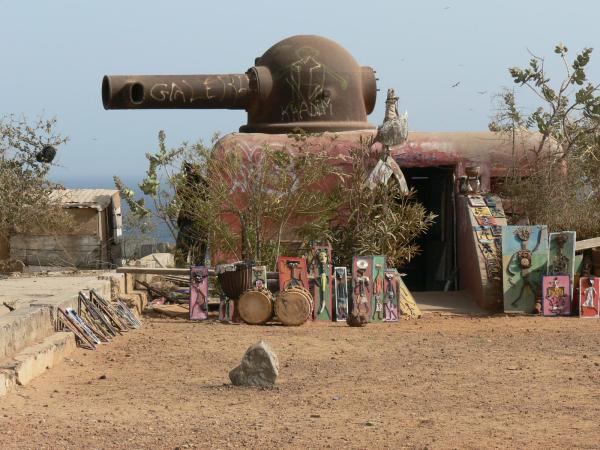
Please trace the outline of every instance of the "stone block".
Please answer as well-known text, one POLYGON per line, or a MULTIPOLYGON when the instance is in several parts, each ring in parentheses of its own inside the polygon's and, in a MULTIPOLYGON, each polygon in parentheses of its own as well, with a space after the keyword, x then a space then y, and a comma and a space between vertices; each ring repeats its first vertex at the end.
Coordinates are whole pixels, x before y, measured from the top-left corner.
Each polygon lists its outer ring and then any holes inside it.
POLYGON ((42 343, 29 347, 15 356, 8 362, 3 365, 2 369, 12 371, 15 376, 16 383, 20 385, 25 385, 35 378, 62 361, 64 357, 72 353, 76 346, 74 333, 68 332, 58 332, 43 340, 42 343))

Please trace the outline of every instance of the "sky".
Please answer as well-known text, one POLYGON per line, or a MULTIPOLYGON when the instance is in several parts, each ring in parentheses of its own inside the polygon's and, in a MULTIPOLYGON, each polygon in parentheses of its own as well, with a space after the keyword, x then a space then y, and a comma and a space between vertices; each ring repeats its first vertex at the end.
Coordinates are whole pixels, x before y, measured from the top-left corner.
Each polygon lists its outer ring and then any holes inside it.
MULTIPOLYGON (((574 53, 585 47, 598 47, 600 2, 590 0, 569 3, 554 0, 489 2, 480 0, 414 1, 344 1, 304 0, 300 2, 255 0, 218 2, 174 0, 164 2, 131 0, 75 1, 0 0, 0 114, 57 117, 57 130, 71 139, 60 147, 52 177, 68 187, 113 187, 112 176, 116 174, 128 180, 140 180, 146 168, 145 153, 155 151, 158 131, 165 130, 169 144, 175 146, 184 141, 209 140, 213 134, 237 131, 246 121, 246 112, 229 110, 164 110, 104 111, 101 100, 101 81, 104 74, 167 74, 244 73, 272 44, 295 34, 317 34, 335 40, 352 53, 360 65, 371 66, 377 71, 379 92, 376 107, 368 120, 375 125, 383 120, 385 92, 393 86, 400 98, 400 109, 409 111, 409 129, 424 131, 484 131, 494 111, 494 95, 513 84, 506 68, 526 65, 532 53, 547 58, 547 67, 558 81, 564 75, 553 47, 561 41, 574 53)), ((588 71, 589 78, 600 82, 600 55, 594 53, 588 71)), ((535 107, 534 97, 524 92, 521 103, 527 108, 535 107)))

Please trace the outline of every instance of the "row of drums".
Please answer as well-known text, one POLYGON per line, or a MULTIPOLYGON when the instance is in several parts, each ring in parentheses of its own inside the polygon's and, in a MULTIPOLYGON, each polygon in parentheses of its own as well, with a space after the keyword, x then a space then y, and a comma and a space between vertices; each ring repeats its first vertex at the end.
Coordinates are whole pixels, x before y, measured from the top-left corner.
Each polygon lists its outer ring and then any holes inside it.
POLYGON ((305 288, 298 286, 294 286, 278 293, 276 297, 267 289, 257 287, 248 289, 240 296, 237 307, 240 318, 246 323, 256 325, 264 324, 276 318, 284 325, 289 326, 299 326, 306 322, 312 317, 313 309, 313 299, 310 293, 305 288))

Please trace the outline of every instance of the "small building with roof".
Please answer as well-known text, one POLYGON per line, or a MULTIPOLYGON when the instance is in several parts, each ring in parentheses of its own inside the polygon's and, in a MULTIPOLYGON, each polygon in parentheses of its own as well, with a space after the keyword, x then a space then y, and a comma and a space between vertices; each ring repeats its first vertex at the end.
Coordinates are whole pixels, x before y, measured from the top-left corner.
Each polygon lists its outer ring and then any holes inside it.
POLYGON ((67 231, 48 234, 41 232, 20 233, 12 235, 9 240, 10 259, 19 260, 29 266, 47 266, 70 267, 93 269, 108 268, 121 263, 122 217, 119 191, 112 189, 62 189, 51 192, 51 198, 59 203, 67 210, 73 221, 73 225, 67 231))

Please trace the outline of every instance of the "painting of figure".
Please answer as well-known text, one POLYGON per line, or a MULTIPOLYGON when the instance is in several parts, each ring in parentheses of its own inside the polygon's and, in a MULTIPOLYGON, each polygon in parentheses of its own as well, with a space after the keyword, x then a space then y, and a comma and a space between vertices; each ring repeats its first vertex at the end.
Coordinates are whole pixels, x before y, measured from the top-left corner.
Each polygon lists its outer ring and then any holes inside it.
POLYGON ((536 311, 541 312, 542 292, 542 277, 546 273, 548 254, 548 234, 546 226, 535 225, 537 226, 502 226, 502 258, 504 311, 508 313, 532 313, 536 311))
POLYGON ((347 278, 347 267, 335 267, 334 270, 335 298, 335 307, 334 309, 336 321, 346 321, 348 314, 349 296, 347 278))
POLYGON ((357 308, 361 314, 367 314, 369 322, 380 322, 384 320, 384 277, 386 266, 386 257, 377 255, 379 256, 355 256, 353 259, 353 308, 357 308))
POLYGON ((399 308, 398 308, 400 296, 399 273, 394 269, 389 269, 385 271, 384 278, 384 321, 389 322, 397 322, 399 318, 399 308))
POLYGON ((332 265, 332 248, 330 244, 324 245, 314 245, 312 251, 312 255, 309 266, 312 277, 311 283, 314 302, 313 312, 314 316, 314 320, 326 320, 330 321, 334 319, 334 315, 332 310, 333 302, 332 265))
POLYGON ((223 294, 220 298, 219 311, 219 320, 221 321, 228 322, 233 320, 234 312, 234 301, 233 301, 223 294))
POLYGON ((252 269, 252 287, 261 288, 267 288, 267 266, 253 266, 252 269))
POLYGON ((384 320, 384 305, 385 301, 384 296, 384 282, 386 266, 386 258, 383 256, 373 256, 372 259, 373 268, 372 277, 373 282, 372 301, 372 306, 371 304, 372 311, 370 319, 371 322, 380 322, 384 320))
POLYGON ((572 284, 574 279, 575 269, 575 252, 576 232, 572 231, 549 233, 549 247, 548 270, 548 275, 568 275, 572 284))
POLYGON ((189 315, 190 320, 208 320, 208 268, 201 266, 197 266, 190 269, 190 292, 189 315))
POLYGON ((580 282, 579 297, 580 301, 579 306, 579 313, 580 317, 592 318, 599 317, 599 308, 600 282, 600 278, 595 277, 581 277, 580 282))
POLYGON ((371 305, 373 288, 372 272, 373 262, 373 257, 358 257, 356 255, 353 259, 352 276, 352 299, 351 312, 353 316, 360 316, 368 320, 372 309, 371 305))
POLYGON ((571 283, 568 275, 547 275, 543 277, 543 316, 566 316, 571 315, 571 283))

